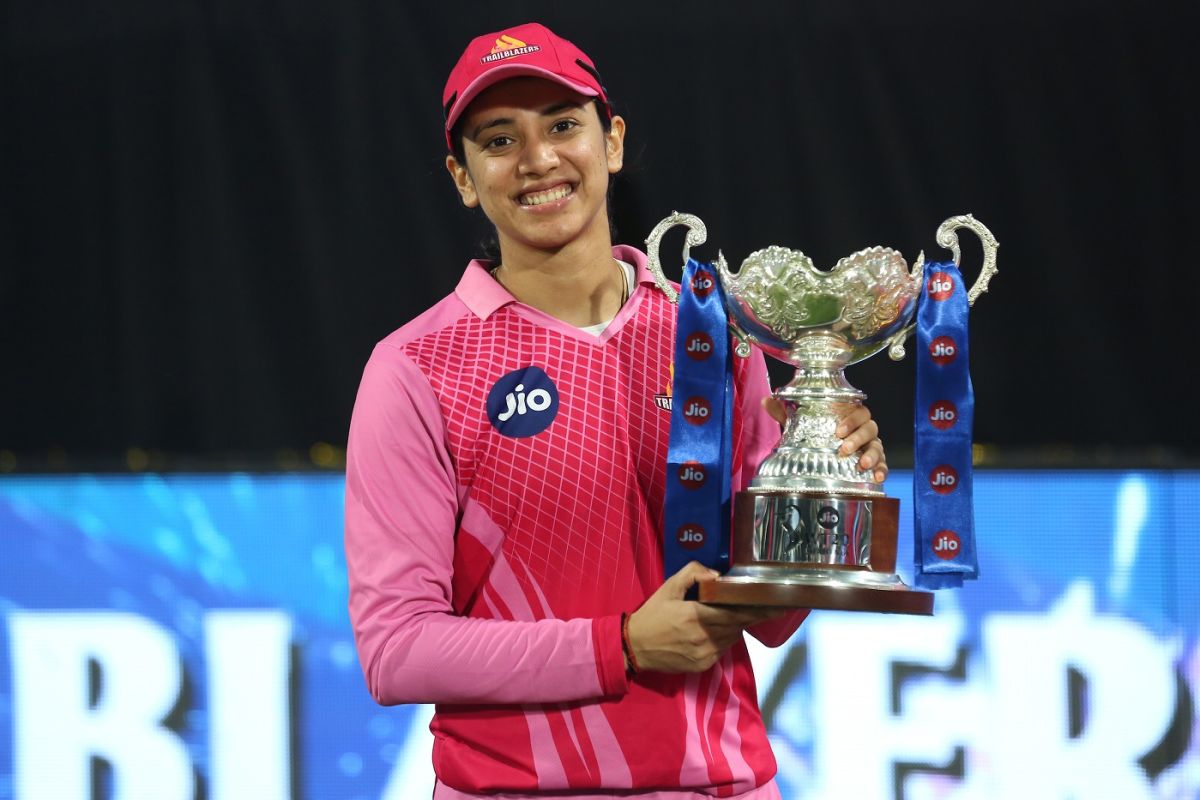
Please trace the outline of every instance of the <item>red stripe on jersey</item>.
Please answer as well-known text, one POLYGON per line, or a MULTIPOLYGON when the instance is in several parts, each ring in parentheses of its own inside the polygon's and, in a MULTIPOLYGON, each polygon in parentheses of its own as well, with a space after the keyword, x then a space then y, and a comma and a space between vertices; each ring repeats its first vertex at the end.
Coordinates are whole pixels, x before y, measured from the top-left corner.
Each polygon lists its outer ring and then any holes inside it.
POLYGON ((545 712, 557 753, 565 771, 569 788, 580 788, 592 785, 591 775, 572 731, 567 728, 570 724, 562 707, 552 708, 548 707, 545 712))
POLYGON ((469 613, 486 578, 494 563, 493 555, 468 531, 460 529, 454 553, 454 573, 452 581, 452 604, 456 613, 461 614, 469 613))
POLYGON ((710 764, 710 776, 714 785, 729 784, 733 778, 732 772, 722 747, 722 737, 730 695, 728 679, 723 668, 713 671, 716 690, 708 720, 708 726, 704 737, 709 742, 710 764))
POLYGON ((570 719, 578 745, 581 751, 585 765, 593 783, 600 774, 600 768, 590 735, 580 709, 577 705, 569 708, 570 719))

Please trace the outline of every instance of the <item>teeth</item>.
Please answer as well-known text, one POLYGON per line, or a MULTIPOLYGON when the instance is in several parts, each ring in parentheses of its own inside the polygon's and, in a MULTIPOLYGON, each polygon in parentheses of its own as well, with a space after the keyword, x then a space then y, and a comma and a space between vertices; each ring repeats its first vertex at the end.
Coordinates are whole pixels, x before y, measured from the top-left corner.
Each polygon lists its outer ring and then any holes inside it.
POLYGON ((540 192, 523 195, 520 198, 520 204, 526 206, 535 206, 555 201, 563 198, 567 196, 571 193, 571 187, 564 185, 552 189, 540 192))

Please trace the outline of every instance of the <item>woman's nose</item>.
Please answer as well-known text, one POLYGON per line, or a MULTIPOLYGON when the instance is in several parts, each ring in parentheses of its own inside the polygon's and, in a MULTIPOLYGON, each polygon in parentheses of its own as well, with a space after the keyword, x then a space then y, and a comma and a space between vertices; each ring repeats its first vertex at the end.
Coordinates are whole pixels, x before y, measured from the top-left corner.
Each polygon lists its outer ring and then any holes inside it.
POLYGON ((552 143, 544 137, 532 137, 527 143, 522 152, 521 165, 522 171, 526 174, 543 174, 554 168, 558 163, 557 153, 552 143))

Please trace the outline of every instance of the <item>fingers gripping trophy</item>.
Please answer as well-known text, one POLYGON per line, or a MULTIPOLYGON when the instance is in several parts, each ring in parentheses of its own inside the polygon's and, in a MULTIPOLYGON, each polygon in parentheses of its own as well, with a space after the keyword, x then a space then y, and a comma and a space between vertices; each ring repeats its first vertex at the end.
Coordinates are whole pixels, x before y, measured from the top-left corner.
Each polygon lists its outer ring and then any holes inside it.
MULTIPOLYGON (((938 289, 940 278, 928 279, 923 252, 910 270, 900 252, 875 246, 842 259, 829 271, 821 271, 802 252, 774 246, 752 253, 734 275, 720 253, 713 267, 723 290, 728 321, 738 356, 748 356, 750 344, 797 368, 793 380, 773 393, 787 413, 780 444, 762 463, 747 490, 734 494, 728 571, 718 579, 700 584, 699 600, 710 603, 921 614, 932 614, 933 593, 909 588, 896 573, 896 549, 900 502, 888 496, 858 464, 861 454, 839 455, 840 440, 834 435, 840 419, 867 396, 848 382, 843 369, 887 349, 894 360, 905 358, 904 340, 917 328, 913 319, 926 284, 938 289)), ((936 242, 952 252, 955 271, 961 258, 957 231, 969 230, 983 242, 983 266, 963 305, 965 333, 965 309, 984 291, 995 272, 998 243, 987 228, 968 214, 947 219, 937 230, 936 242)), ((647 240, 649 268, 660 288, 676 303, 679 295, 663 274, 658 250, 663 235, 676 225, 688 227, 684 255, 707 239, 705 225, 694 215, 673 213, 655 227, 647 240)), ((953 533, 942 529, 940 548, 949 549, 953 533)))

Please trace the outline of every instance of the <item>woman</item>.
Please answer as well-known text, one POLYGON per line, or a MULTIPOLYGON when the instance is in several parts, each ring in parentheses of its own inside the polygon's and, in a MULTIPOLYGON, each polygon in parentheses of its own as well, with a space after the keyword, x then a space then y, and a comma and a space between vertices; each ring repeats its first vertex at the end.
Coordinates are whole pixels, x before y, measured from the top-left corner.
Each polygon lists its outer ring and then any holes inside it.
MULTIPOLYGON (((805 614, 711 607, 683 599, 693 583, 716 575, 695 562, 662 581, 661 533, 669 414, 655 398, 670 390, 675 310, 649 277, 642 252, 612 243, 606 202, 609 178, 622 167, 625 121, 613 115, 594 65, 577 47, 535 23, 475 38, 454 67, 445 89, 447 168, 466 206, 481 208, 497 231, 500 263, 471 261, 454 293, 379 343, 366 366, 350 431, 347 473, 346 532, 351 614, 367 683, 379 703, 432 702, 437 800, 489 797, 776 798, 775 765, 759 713, 743 629, 772 646, 787 640, 805 614)), ((778 438, 780 428, 768 412, 766 366, 758 353, 735 364, 734 487, 740 489, 778 438)), ((887 468, 871 415, 863 408, 843 420, 844 452, 865 448, 861 464, 882 480, 887 468)))

